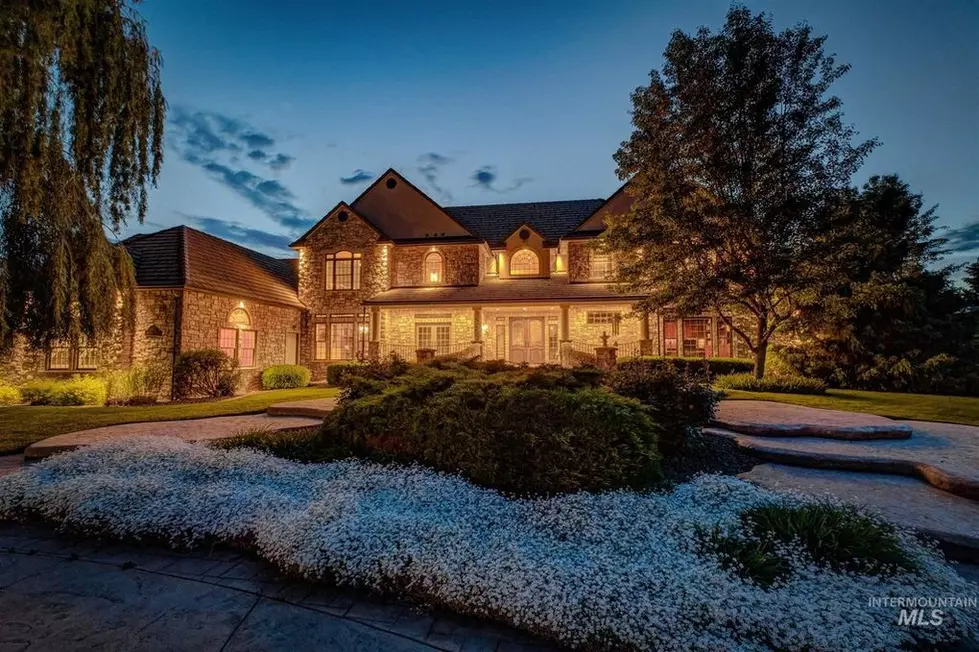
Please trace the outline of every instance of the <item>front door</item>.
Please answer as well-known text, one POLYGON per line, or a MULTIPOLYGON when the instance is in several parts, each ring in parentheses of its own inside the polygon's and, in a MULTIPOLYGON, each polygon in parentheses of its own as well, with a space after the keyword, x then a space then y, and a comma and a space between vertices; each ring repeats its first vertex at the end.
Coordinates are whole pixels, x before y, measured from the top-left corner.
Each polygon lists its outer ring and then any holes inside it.
POLYGON ((285 333, 285 364, 297 364, 298 341, 299 333, 285 333))
POLYGON ((544 318, 510 318, 510 362, 519 364, 526 363, 534 365, 543 363, 545 358, 544 318))

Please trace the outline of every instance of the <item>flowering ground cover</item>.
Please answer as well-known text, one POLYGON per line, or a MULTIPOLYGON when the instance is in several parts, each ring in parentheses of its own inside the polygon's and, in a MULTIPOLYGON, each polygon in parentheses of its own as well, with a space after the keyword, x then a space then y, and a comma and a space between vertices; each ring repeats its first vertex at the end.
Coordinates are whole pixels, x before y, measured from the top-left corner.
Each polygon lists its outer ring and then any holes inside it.
POLYGON ((129 438, 57 456, 0 480, 0 518, 40 518, 76 530, 125 538, 164 538, 177 546, 218 540, 246 547, 279 566, 310 579, 323 579, 390 593, 470 614, 495 618, 574 647, 590 649, 682 650, 888 650, 958 638, 979 628, 976 609, 948 608, 942 626, 913 628, 897 625, 898 610, 869 600, 888 596, 975 596, 977 588, 958 576, 938 553, 898 529, 895 534, 912 570, 889 575, 865 575, 818 565, 797 549, 785 545, 791 571, 767 587, 752 583, 704 548, 704 531, 739 537, 744 511, 768 505, 799 506, 802 497, 775 494, 729 476, 702 476, 667 493, 575 493, 547 499, 512 499, 454 477, 418 467, 392 467, 352 460, 322 464, 295 463, 247 449, 216 450, 167 438, 129 438))

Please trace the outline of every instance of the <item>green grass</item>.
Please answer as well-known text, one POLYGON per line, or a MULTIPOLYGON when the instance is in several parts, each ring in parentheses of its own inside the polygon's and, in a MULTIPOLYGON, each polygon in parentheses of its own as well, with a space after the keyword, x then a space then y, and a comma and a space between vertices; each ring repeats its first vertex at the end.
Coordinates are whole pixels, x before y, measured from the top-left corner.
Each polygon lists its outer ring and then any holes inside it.
POLYGON ((296 389, 270 390, 222 400, 196 403, 181 403, 126 407, 79 407, 23 406, 0 407, 0 454, 18 453, 32 443, 55 435, 97 427, 138 422, 180 420, 264 412, 269 405, 279 402, 325 398, 335 396, 338 389, 317 387, 296 389))
POLYGON ((803 406, 869 413, 892 418, 956 423, 979 426, 979 398, 968 397, 848 390, 827 390, 826 395, 808 395, 724 390, 728 398, 762 400, 794 404, 803 406))

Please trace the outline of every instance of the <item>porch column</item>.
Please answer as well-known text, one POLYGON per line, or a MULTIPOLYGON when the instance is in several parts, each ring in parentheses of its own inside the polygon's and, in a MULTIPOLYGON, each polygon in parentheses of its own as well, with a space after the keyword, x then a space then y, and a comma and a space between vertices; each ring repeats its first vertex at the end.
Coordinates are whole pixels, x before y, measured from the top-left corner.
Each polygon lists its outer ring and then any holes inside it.
POLYGON ((371 306, 370 333, 370 338, 368 346, 368 355, 370 359, 375 360, 380 359, 380 344, 379 340, 380 330, 380 307, 376 306, 371 306))
POLYGON ((639 343, 640 353, 641 356, 651 356, 654 354, 650 334, 650 317, 648 311, 643 311, 640 318, 640 339, 639 343))
POLYGON ((476 351, 477 355, 482 356, 483 342, 482 319, 482 308, 479 306, 472 306, 473 318, 473 330, 472 341, 473 347, 476 351))
POLYGON ((560 307, 561 312, 560 319, 560 339, 562 342, 566 342, 570 341, 569 328, 569 304, 561 304, 560 307))

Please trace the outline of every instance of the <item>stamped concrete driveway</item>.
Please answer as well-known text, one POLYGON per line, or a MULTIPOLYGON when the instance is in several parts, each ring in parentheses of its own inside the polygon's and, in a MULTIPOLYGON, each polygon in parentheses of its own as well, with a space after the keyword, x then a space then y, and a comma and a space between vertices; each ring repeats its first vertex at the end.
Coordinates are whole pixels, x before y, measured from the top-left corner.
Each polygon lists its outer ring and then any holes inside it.
POLYGON ((519 632, 487 622, 445 614, 417 611, 403 604, 282 578, 268 565, 227 550, 179 554, 164 549, 119 545, 55 535, 46 529, 0 524, 0 647, 1 651, 144 650, 191 651, 280 650, 291 652, 306 650, 404 651, 430 650, 520 652, 554 650, 519 632))

